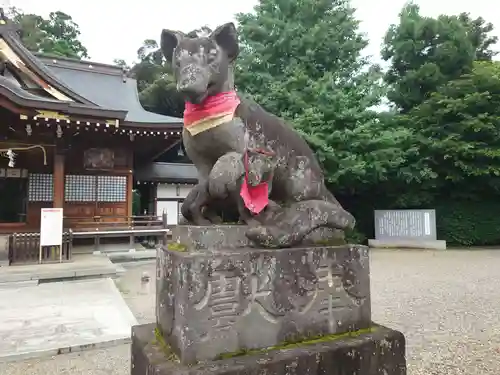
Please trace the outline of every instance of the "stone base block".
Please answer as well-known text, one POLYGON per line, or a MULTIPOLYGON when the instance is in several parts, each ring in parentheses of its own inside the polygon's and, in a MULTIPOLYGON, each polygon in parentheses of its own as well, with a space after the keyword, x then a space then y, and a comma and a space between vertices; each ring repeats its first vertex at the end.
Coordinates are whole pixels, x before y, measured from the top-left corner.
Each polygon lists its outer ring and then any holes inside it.
POLYGON ((183 365, 170 353, 168 348, 155 333, 155 323, 132 327, 131 375, 205 375, 239 375, 243 374, 254 375, 373 375, 406 375, 405 339, 402 333, 380 326, 373 326, 370 332, 364 333, 351 337, 341 337, 314 343, 305 343, 286 346, 281 349, 254 352, 201 364, 197 364, 189 366, 183 365))
MULTIPOLYGON (((205 226, 179 225, 172 228, 172 242, 183 246, 192 251, 215 250, 223 249, 225 250, 252 247, 252 243, 247 238, 245 234, 248 229, 247 225, 219 225, 205 226)), ((345 244, 344 233, 343 231, 323 227, 315 230, 306 237, 300 246, 325 245, 338 245, 345 244)))
POLYGON ((157 258, 157 304, 156 316, 159 329, 183 364, 212 360, 221 354, 274 346, 283 342, 298 341, 327 334, 338 334, 370 327, 371 321, 369 267, 368 248, 360 245, 335 246, 274 249, 247 248, 211 251, 179 251, 160 249, 157 258))
POLYGON ((446 250, 447 244, 445 240, 414 240, 396 239, 379 240, 371 239, 367 241, 370 248, 380 248, 403 249, 413 249, 436 250, 446 250))

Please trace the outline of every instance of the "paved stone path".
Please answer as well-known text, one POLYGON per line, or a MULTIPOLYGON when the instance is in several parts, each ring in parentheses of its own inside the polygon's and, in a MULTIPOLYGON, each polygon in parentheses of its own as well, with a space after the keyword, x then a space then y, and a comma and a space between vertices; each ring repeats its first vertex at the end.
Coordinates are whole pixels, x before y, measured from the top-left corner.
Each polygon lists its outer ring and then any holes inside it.
POLYGON ((130 342, 130 330, 137 322, 111 278, 47 283, 36 285, 4 287, 0 289, 0 360, 17 360, 35 357, 55 355, 62 352, 76 351, 93 347, 102 347, 130 342))
MULTIPOLYGON (((500 369, 500 251, 384 251, 372 251, 372 298, 374 321, 402 330, 407 337, 408 375, 499 375, 500 369)), ((20 363, 0 364, 0 375, 130 375, 130 354, 128 344, 110 348, 57 356, 52 358, 25 361, 20 363)), ((154 321, 154 262, 125 264, 127 271, 118 281, 119 288, 140 323, 154 321), (150 282, 140 282, 144 271, 151 276, 150 282)))

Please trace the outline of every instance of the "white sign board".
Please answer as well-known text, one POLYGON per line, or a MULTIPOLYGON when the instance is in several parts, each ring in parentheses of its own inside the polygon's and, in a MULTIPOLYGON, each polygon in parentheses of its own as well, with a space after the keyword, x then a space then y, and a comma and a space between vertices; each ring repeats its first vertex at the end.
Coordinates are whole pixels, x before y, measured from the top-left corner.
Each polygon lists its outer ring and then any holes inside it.
POLYGON ((41 211, 40 241, 40 246, 62 246, 63 226, 63 208, 42 208, 41 211))
POLYGON ((375 238, 379 240, 400 239, 437 240, 436 217, 436 213, 434 209, 420 209, 418 210, 375 210, 375 238))

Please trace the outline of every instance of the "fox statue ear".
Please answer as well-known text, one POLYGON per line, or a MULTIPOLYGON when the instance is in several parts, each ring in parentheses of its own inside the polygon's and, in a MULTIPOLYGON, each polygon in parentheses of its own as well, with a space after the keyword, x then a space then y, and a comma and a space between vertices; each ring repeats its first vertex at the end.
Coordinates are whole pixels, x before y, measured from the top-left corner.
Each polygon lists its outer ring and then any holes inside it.
POLYGON ((181 32, 168 30, 163 28, 161 35, 160 47, 162 52, 165 57, 166 61, 170 64, 172 63, 173 55, 175 49, 184 36, 181 32))
POLYGON ((212 32, 211 37, 226 53, 228 57, 231 62, 236 59, 239 53, 238 36, 236 28, 233 23, 227 23, 218 27, 216 30, 212 32))

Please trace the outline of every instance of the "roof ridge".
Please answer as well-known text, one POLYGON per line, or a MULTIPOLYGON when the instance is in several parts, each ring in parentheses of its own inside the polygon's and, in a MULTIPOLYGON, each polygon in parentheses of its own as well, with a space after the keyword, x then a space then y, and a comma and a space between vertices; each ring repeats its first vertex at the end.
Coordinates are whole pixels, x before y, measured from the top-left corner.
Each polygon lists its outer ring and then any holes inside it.
MULTIPOLYGON (((66 57, 58 56, 54 56, 38 53, 33 54, 47 65, 58 64, 56 65, 71 69, 86 70, 90 70, 94 72, 100 72, 99 69, 100 68, 106 69, 114 72, 118 75, 126 73, 125 69, 121 67, 116 65, 98 62, 87 60, 80 60, 66 57)), ((109 74, 107 71, 105 74, 109 74)))
POLYGON ((40 57, 41 61, 48 67, 58 67, 70 70, 79 71, 112 76, 122 77, 126 77, 126 71, 125 71, 119 67, 113 66, 100 65, 92 63, 80 62, 77 60, 73 61, 63 60, 59 58, 55 57, 40 57))

